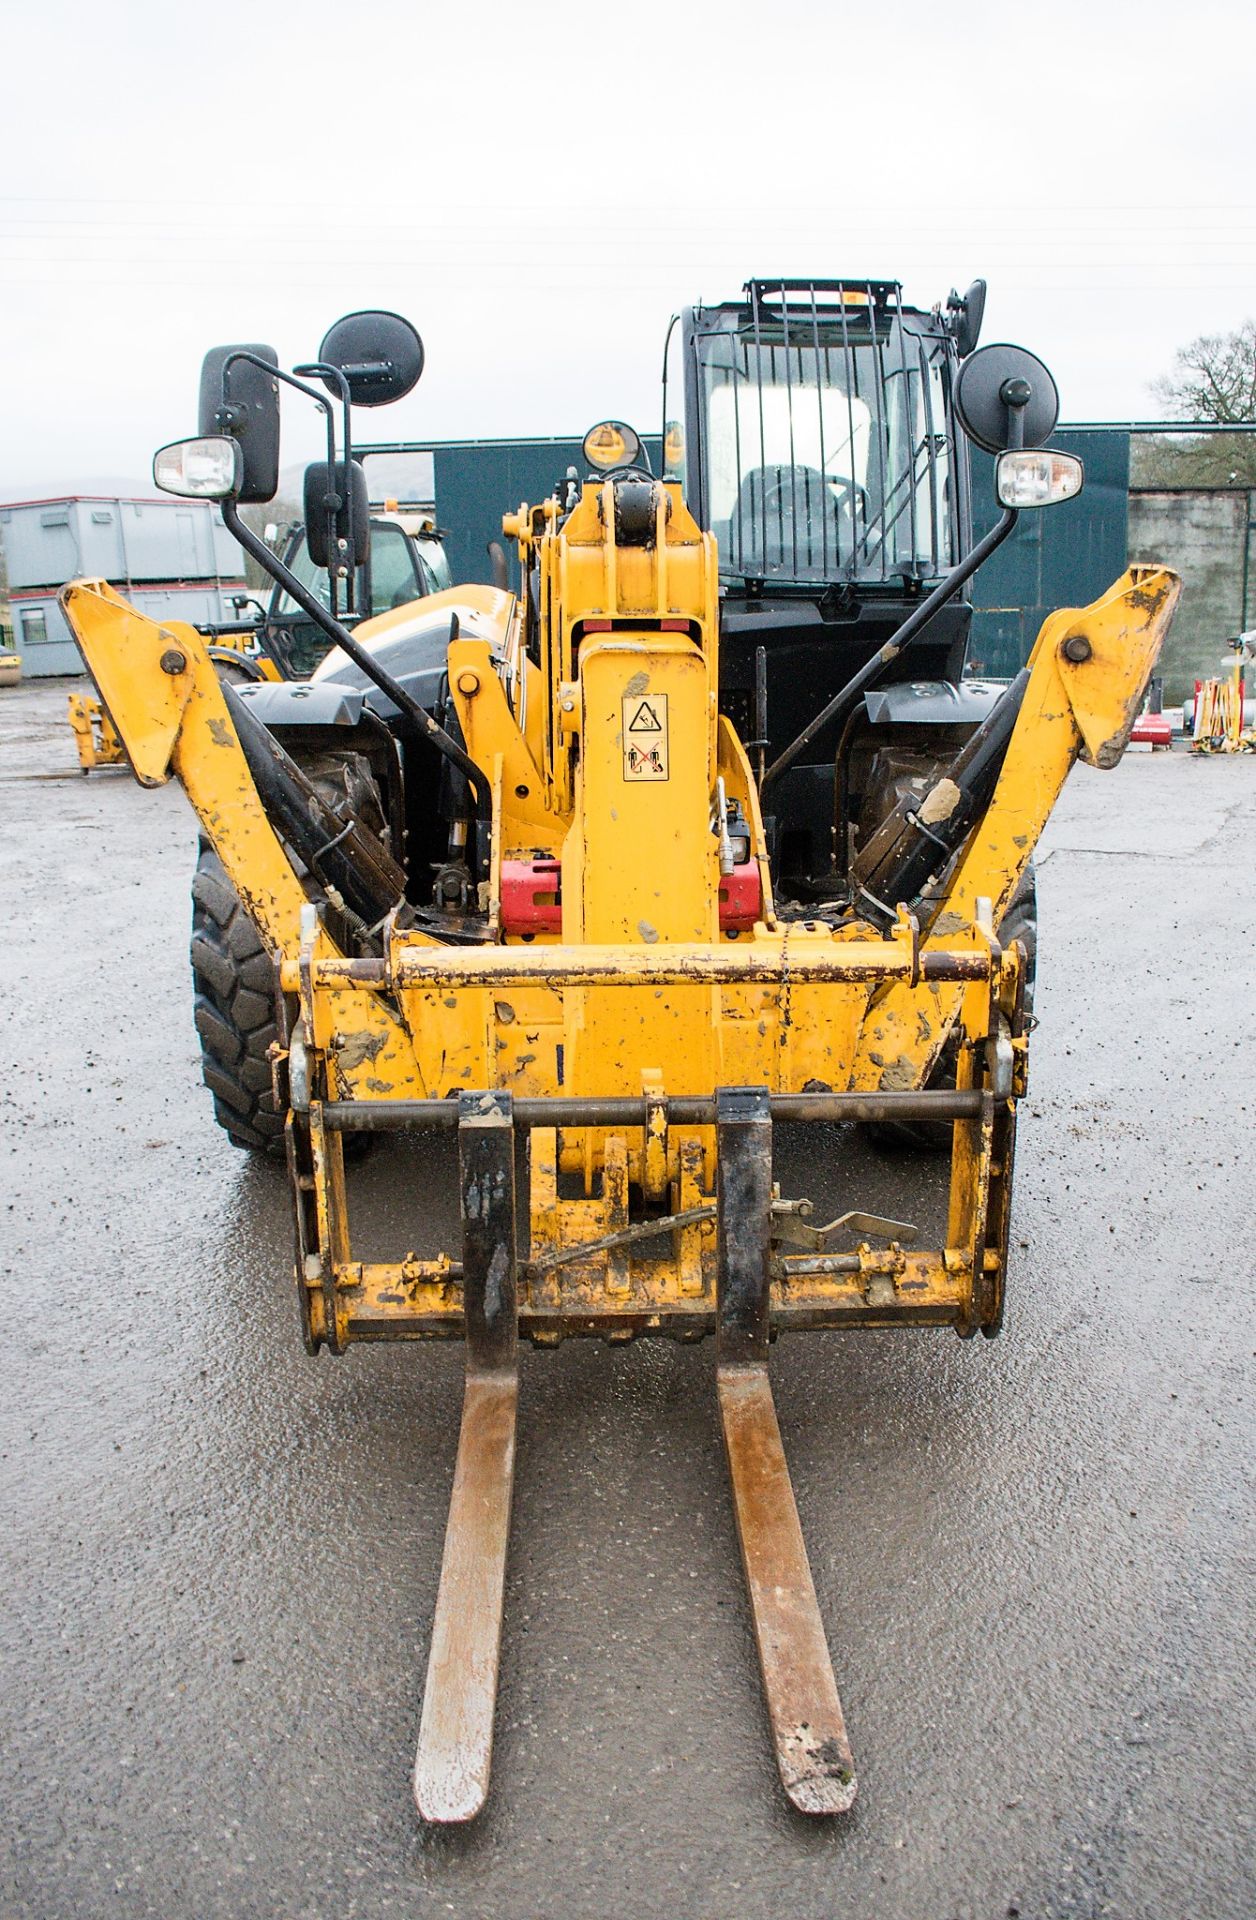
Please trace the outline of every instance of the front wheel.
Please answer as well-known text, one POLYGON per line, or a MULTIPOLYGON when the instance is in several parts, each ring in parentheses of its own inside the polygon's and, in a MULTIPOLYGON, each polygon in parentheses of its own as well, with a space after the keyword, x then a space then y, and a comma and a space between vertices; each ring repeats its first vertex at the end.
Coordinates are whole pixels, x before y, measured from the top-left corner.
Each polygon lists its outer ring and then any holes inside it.
MULTIPOLYGON (((284 1157, 285 1114, 274 1095, 269 1050, 277 1035, 275 969, 271 958, 213 846, 202 838, 192 889, 193 904, 191 950, 194 990, 194 1019, 200 1041, 203 1080, 213 1097, 215 1118, 235 1146, 276 1159, 284 1157)), ((378 784, 361 754, 325 751, 306 756, 302 769, 326 802, 346 818, 350 815, 369 824, 388 846, 389 832, 378 784)), ((370 1134, 346 1136, 345 1152, 359 1158, 370 1149, 370 1134)))
POLYGON ((284 1152, 284 1116, 275 1100, 268 1049, 276 1037, 274 967, 213 846, 202 840, 192 888, 193 905, 191 951, 194 987, 194 1019, 201 1045, 203 1081, 213 1096, 215 1118, 235 1146, 280 1159, 284 1152))

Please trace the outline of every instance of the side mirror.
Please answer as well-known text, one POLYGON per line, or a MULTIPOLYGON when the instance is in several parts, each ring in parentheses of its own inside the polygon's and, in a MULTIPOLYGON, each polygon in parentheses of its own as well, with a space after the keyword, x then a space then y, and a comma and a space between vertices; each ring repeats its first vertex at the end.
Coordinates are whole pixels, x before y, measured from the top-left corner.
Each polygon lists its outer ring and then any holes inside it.
POLYGON ((225 435, 211 435, 168 444, 157 452, 153 461, 153 478, 157 487, 178 497, 217 500, 238 496, 243 467, 240 443, 225 435))
POLYGON ((304 515, 306 542, 310 559, 316 567, 328 569, 342 566, 351 571, 365 565, 369 556, 370 528, 367 482, 363 466, 357 461, 348 462, 348 475, 343 461, 337 461, 333 478, 327 461, 311 463, 306 469, 304 479, 304 515), (334 540, 346 542, 344 549, 329 550, 327 497, 330 490, 339 495, 341 503, 334 520, 334 540))
MULTIPOLYGON (((423 372, 425 357, 422 340, 411 323, 398 314, 382 310, 365 310, 344 316, 328 330, 320 346, 318 360, 337 368, 347 380, 352 404, 371 407, 392 403, 410 393, 423 372)), ((331 392, 338 391, 332 382, 323 379, 331 392)))
POLYGON ((266 345, 230 345, 209 350, 202 363, 197 430, 202 437, 228 435, 237 442, 243 459, 237 498, 247 505, 273 500, 278 488, 280 441, 279 383, 261 365, 234 356, 244 351, 277 368, 278 357, 274 349, 266 345))
POLYGON ((1059 412, 1059 397, 1054 379, 1044 363, 1029 351, 1014 345, 993 344, 974 352, 960 367, 954 390, 954 413, 967 436, 986 451, 997 454, 1010 447, 1038 447, 1044 444, 1055 428, 1059 412))
POLYGON ((947 310, 953 316, 951 324, 959 359, 966 359, 976 348, 980 334, 988 285, 984 279, 975 279, 962 297, 953 289, 947 300, 947 310))

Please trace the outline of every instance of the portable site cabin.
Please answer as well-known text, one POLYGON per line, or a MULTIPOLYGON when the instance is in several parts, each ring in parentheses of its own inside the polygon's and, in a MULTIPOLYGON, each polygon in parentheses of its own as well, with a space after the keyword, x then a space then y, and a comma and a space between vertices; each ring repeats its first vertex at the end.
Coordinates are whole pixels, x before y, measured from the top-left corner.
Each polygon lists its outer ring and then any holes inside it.
POLYGON ((106 579, 153 620, 178 619, 199 623, 228 623, 237 618, 231 598, 246 591, 241 550, 223 526, 214 503, 119 493, 113 494, 67 494, 0 504, 0 538, 7 566, 14 645, 23 657, 23 674, 34 677, 83 673, 85 668, 56 600, 60 587, 75 577, 90 576, 106 579))

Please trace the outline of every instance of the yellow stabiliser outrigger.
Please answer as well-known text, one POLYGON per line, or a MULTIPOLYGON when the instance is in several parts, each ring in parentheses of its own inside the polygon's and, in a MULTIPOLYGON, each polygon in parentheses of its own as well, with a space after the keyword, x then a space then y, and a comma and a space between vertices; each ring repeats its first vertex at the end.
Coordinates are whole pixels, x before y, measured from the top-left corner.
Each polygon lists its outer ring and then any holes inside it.
MULTIPOLYGON (((525 564, 539 562, 539 608, 492 588, 458 590, 494 636, 452 640, 447 673, 467 749, 492 789, 488 943, 454 946, 391 918, 366 959, 339 952, 267 818, 206 647, 190 626, 154 626, 97 581, 68 586, 64 606, 137 778, 152 786, 176 773, 275 960, 283 1021, 273 1067, 287 1122, 302 1326, 311 1352, 364 1340, 464 1337, 466 1396, 414 1777, 418 1808, 429 1820, 465 1821, 482 1806, 488 1785, 514 1454, 519 1336, 549 1346, 570 1335, 716 1337, 719 1406, 776 1758, 789 1799, 810 1814, 843 1811, 855 1796, 854 1768, 784 1456, 767 1371, 769 1339, 781 1330, 913 1324, 995 1333, 1003 1310, 1016 1108, 1028 1069, 1023 949, 995 935, 1074 759, 1107 768, 1119 760, 1179 591, 1162 567, 1133 567, 1093 606, 1051 614, 1040 632, 998 783, 924 921, 901 909, 887 934, 865 920, 777 919, 755 778, 742 743, 718 705, 717 555, 672 483, 651 483, 653 525, 621 538, 614 482, 591 482, 564 521, 556 501, 507 519, 525 564), (773 1122, 923 1119, 954 1126, 946 1243, 908 1250, 894 1223, 856 1214, 822 1229, 773 1188, 773 1122), (463 1244, 438 1257, 374 1263, 355 1257, 341 1152, 346 1132, 437 1127, 458 1131, 463 1244), (754 925, 721 931, 719 821, 734 800, 749 829, 758 882, 754 925), (499 906, 508 862, 556 861, 561 928, 506 933, 499 906), (957 1087, 929 1090, 930 1076, 952 1033, 959 1036, 957 1087), (516 1209, 516 1141, 528 1148, 529 1217, 516 1209)), ((943 780, 917 811, 926 822, 951 803, 943 780)))

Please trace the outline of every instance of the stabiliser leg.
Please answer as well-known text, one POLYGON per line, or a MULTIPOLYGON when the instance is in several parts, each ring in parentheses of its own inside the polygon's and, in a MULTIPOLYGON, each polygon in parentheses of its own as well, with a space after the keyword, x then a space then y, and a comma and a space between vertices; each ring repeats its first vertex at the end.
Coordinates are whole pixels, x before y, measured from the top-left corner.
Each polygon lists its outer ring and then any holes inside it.
POLYGON ((518 1387, 514 1135, 510 1093, 460 1095, 459 1162, 463 1225, 463 1275, 467 1363, 461 1430, 432 1636, 414 1776, 415 1799, 420 1815, 429 1822, 465 1822, 480 1812, 488 1792, 501 1637, 505 1571, 513 1485, 518 1387))
POLYGON ((857 1794, 854 1766, 781 1439, 768 1371, 770 1233, 771 1229, 771 1115, 766 1089, 721 1089, 717 1096, 718 1236, 717 1392, 736 1520, 774 1748, 782 1783, 794 1807, 809 1815, 846 1812, 857 1794))

